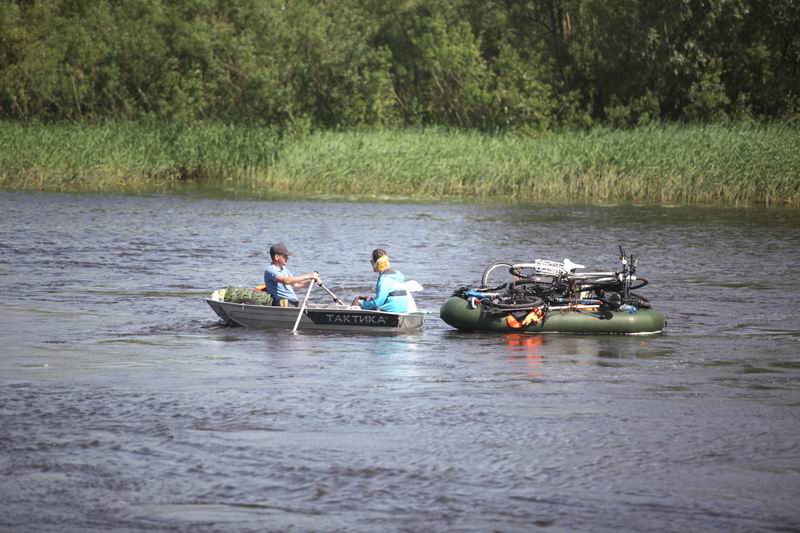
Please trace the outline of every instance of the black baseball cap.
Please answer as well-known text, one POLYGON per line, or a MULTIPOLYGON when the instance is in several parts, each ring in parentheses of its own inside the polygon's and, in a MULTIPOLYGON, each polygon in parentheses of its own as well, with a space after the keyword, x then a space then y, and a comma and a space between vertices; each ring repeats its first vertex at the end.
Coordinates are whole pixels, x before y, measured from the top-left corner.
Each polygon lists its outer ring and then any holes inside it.
POLYGON ((277 255, 283 255, 288 256, 293 255, 283 243, 276 243, 270 247, 269 253, 273 257, 277 255))

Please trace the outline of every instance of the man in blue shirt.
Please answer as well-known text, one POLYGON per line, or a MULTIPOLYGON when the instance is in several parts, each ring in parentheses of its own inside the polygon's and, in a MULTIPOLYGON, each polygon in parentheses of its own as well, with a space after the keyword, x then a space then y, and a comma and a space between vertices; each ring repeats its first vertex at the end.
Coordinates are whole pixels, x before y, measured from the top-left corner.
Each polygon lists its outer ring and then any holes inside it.
POLYGON ((374 271, 379 273, 376 285, 376 298, 357 297, 352 305, 358 305, 363 309, 368 309, 399 313, 408 313, 408 294, 405 287, 405 278, 402 273, 391 268, 387 252, 380 247, 372 251, 371 263, 374 271))
POLYGON ((277 243, 270 247, 271 262, 267 267, 264 274, 264 279, 266 286, 266 291, 271 295, 273 300, 272 305, 284 307, 295 306, 299 303, 293 288, 303 288, 308 286, 311 281, 321 282, 318 272, 311 272, 297 276, 293 276, 287 267, 289 256, 293 255, 283 243, 277 243))

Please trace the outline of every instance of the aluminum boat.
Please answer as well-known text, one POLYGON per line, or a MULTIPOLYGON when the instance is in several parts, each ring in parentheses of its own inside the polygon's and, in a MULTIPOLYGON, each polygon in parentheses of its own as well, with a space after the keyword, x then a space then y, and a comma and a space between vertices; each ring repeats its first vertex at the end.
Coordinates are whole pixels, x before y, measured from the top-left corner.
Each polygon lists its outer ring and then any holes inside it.
MULTIPOLYGON (((406 313, 393 313, 362 309, 354 306, 307 304, 300 319, 298 330, 319 330, 362 333, 410 333, 422 331, 424 323, 424 312, 406 313)), ((295 307, 285 307, 258 305, 223 301, 219 291, 215 291, 210 298, 203 299, 223 321, 251 328, 292 330, 301 309, 295 307)))

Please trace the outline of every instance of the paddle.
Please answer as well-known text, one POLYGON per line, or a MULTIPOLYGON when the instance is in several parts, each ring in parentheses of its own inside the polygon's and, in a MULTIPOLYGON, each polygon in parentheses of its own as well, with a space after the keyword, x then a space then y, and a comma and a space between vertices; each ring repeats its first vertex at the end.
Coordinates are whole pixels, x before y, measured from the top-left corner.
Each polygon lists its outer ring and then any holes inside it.
POLYGON ((313 280, 309 285, 308 290, 302 303, 295 323, 293 329, 290 331, 294 334, 297 330, 302 316, 304 311, 307 304, 308 299, 315 282, 313 280))
POLYGON ((334 302, 340 305, 345 305, 335 294, 322 283, 320 281, 319 285, 333 298, 334 302))

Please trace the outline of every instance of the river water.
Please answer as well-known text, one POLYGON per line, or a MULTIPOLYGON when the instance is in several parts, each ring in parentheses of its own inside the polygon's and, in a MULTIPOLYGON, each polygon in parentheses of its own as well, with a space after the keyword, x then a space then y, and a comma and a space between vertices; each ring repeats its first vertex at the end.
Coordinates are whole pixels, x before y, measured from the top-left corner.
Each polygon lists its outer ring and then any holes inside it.
POLYGON ((798 530, 800 526, 800 311, 796 273, 800 260, 800 210, 661 207, 543 207, 238 200, 188 197, 118 197, 0 192, 0 371, 0 530, 373 531, 532 531, 698 531, 798 530), (386 246, 396 268, 426 287, 417 297, 419 307, 433 311, 460 285, 476 284, 484 267, 495 260, 564 259, 604 269, 615 268, 618 243, 640 256, 638 272, 652 283, 642 290, 668 318, 667 334, 651 337, 463 334, 430 315, 423 334, 381 337, 257 331, 223 326, 201 298, 223 285, 251 286, 260 282, 269 244, 281 239, 296 251, 289 264, 295 273, 318 269, 327 285, 345 300, 370 291, 375 279, 368 262, 372 247, 386 246))

